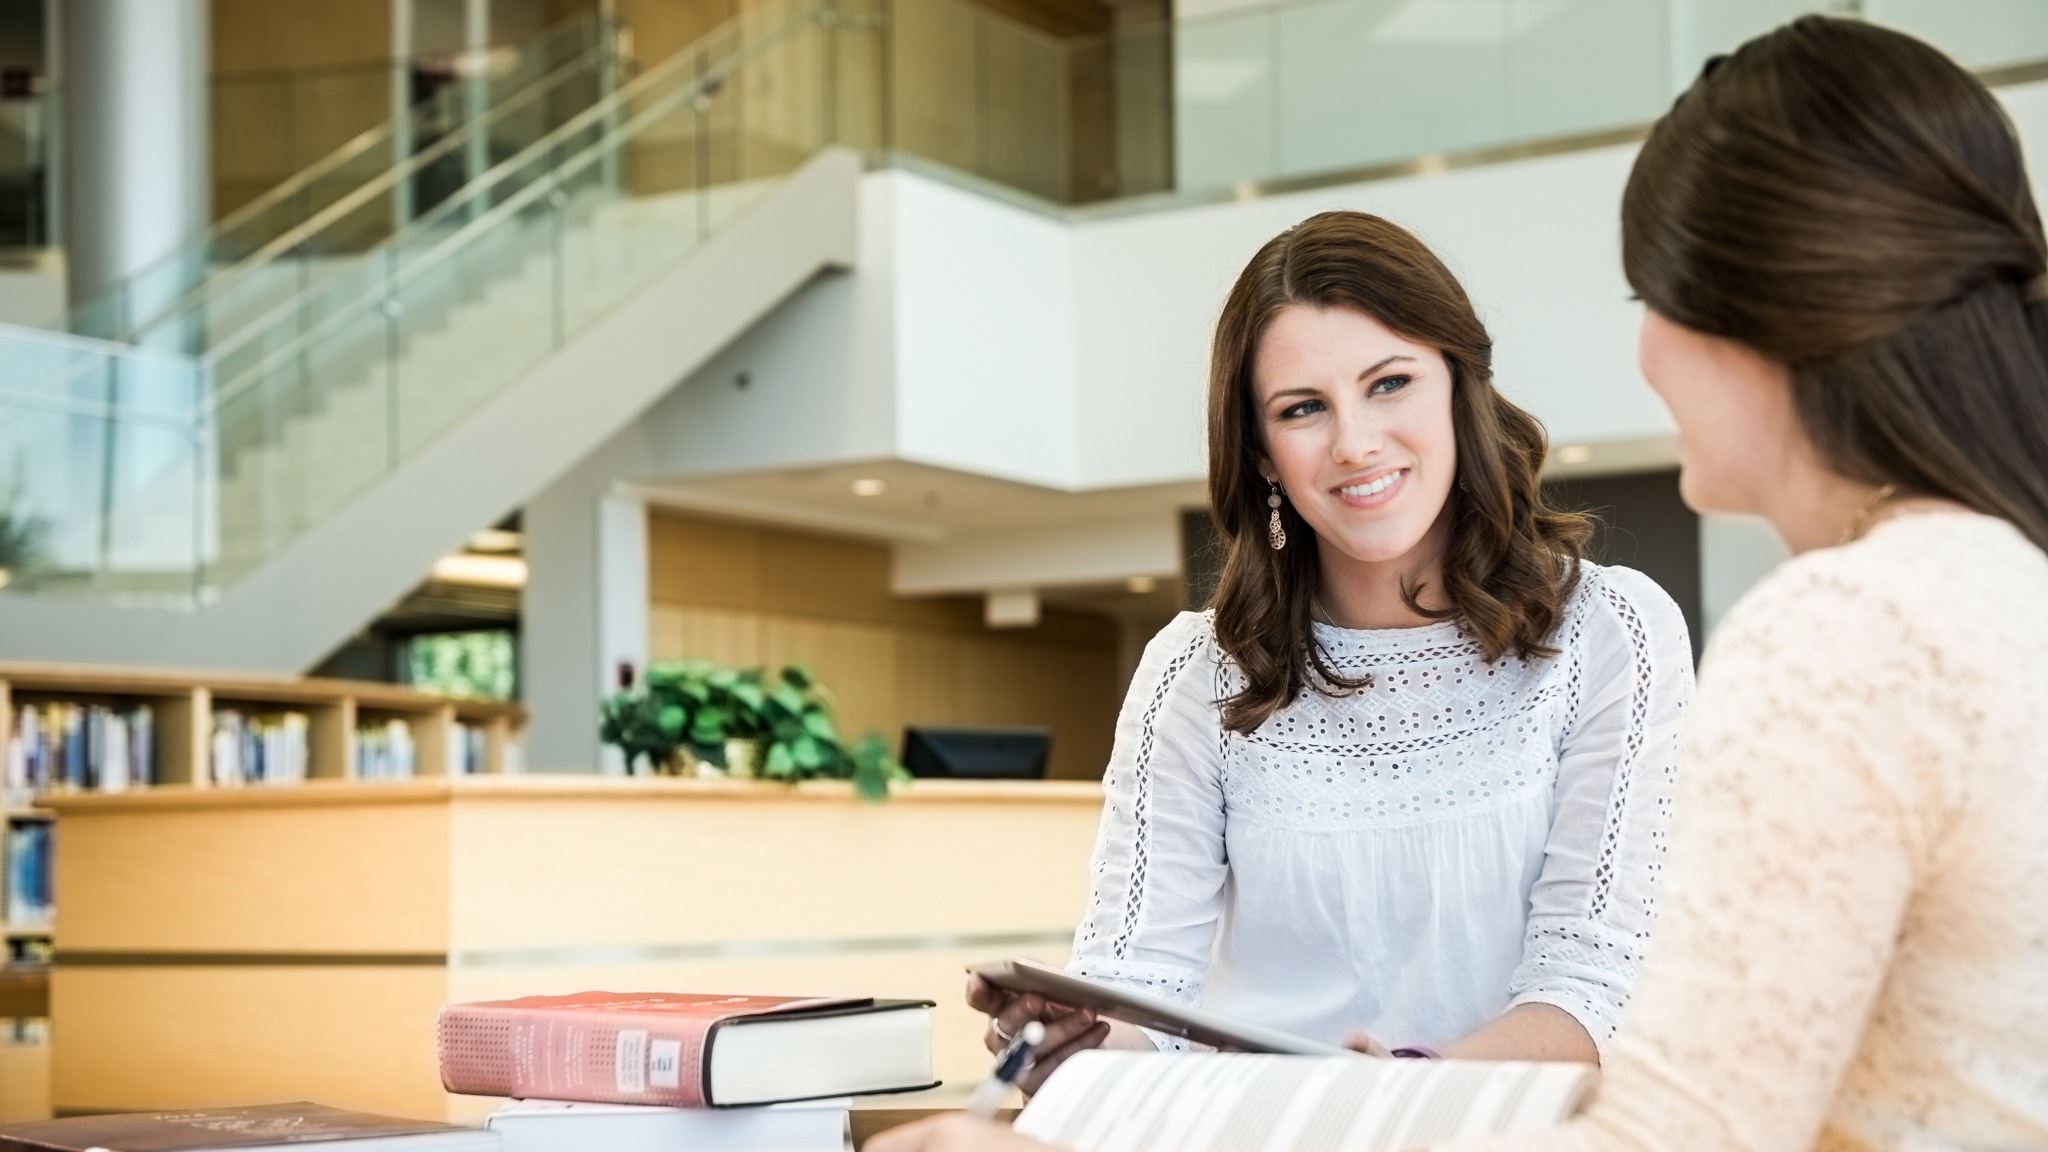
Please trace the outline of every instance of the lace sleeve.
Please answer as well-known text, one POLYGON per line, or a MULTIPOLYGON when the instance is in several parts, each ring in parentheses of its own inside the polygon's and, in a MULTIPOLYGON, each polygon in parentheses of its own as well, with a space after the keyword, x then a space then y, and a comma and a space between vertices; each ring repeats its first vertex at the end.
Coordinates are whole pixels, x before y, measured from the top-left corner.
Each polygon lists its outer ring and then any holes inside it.
POLYGON ((1091 892, 1085 917, 1077 930, 1070 972, 1117 983, 1183 1004, 1199 1001, 1226 875, 1220 717, 1213 698, 1217 659, 1206 616, 1182 614, 1150 643, 1136 673, 1118 721, 1112 757, 1104 777, 1105 807, 1090 865, 1091 892))
POLYGON ((1676 776, 1678 732, 1693 688, 1690 638, 1679 608, 1655 583, 1633 569, 1588 567, 1561 655, 1568 696, 1567 729, 1561 734, 1554 814, 1541 871, 1532 891, 1523 960, 1510 982, 1510 1004, 1546 1003, 1570 1013, 1588 1031, 1605 1064, 1625 1007, 1632 996, 1655 914, 1655 888, 1664 863, 1676 776))

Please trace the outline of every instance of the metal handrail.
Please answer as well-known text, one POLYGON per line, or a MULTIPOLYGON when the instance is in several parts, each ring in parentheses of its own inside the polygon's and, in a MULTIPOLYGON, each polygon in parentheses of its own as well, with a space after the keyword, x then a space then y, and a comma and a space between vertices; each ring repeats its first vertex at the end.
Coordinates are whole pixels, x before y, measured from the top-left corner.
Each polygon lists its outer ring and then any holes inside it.
MULTIPOLYGON (((403 285, 541 196, 556 191, 567 176, 583 170, 614 150, 617 142, 672 111, 677 105, 718 88, 735 69, 831 8, 827 3, 805 7, 773 31, 751 42, 626 121, 611 127, 598 139, 513 196, 483 212, 391 273, 376 289, 359 294, 213 391, 206 405, 213 412, 255 386, 276 367, 295 358, 342 325, 391 299, 389 284, 403 285)), ((686 48, 495 167, 364 255, 392 249, 492 191, 499 182, 579 132, 616 115, 624 103, 640 97, 694 61, 698 53, 686 48)), ((206 356, 216 362, 253 340, 271 325, 251 325, 206 356)), ((271 315, 297 313, 308 290, 303 290, 271 315)), ((708 41, 748 17, 743 12, 703 38, 708 41)))
MULTIPOLYGON (((383 170, 371 180, 232 265, 216 271, 146 318, 122 325, 121 338, 136 337, 168 318, 194 309, 255 274, 363 204, 390 191, 457 148, 468 145, 505 119, 585 73, 590 62, 610 56, 615 50, 600 37, 597 44, 492 107, 483 117, 468 120, 427 147, 383 170)), ((100 298, 106 299, 124 290, 129 283, 180 261, 191 261, 221 236, 277 206, 312 183, 389 138, 396 118, 358 136, 213 226, 201 237, 128 277, 100 298)), ((420 105, 402 111, 401 116, 413 116, 420 105)), ((564 34, 560 28, 543 38, 564 34)))

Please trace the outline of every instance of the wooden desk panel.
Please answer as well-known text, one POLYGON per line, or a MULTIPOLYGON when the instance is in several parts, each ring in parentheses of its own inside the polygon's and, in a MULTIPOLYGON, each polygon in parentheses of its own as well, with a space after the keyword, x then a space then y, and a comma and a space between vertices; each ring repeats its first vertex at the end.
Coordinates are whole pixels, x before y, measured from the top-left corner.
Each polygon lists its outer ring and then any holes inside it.
POLYGON ((433 1063, 432 1020, 442 1002, 584 989, 839 992, 935 1000, 934 1072, 953 1085, 968 1085, 987 1071, 978 1018, 960 1000, 965 964, 1013 954, 1061 962, 1086 898, 1086 861, 1101 807, 1094 785, 919 784, 882 806, 855 801, 844 785, 772 785, 554 777, 475 777, 394 783, 154 792, 57 800, 64 909, 52 986, 56 1108, 113 1110, 305 1099, 413 1117, 475 1119, 492 1102, 443 1094, 433 1063))

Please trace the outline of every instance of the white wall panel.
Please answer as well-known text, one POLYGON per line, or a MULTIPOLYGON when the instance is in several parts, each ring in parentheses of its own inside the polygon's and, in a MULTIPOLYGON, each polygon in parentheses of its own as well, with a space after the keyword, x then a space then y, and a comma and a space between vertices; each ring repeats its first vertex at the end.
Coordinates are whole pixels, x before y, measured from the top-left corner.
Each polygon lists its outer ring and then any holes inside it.
POLYGON ((1060 488, 1075 484, 1073 230, 1064 222, 912 174, 895 173, 893 179, 897 452, 902 458, 1060 488))

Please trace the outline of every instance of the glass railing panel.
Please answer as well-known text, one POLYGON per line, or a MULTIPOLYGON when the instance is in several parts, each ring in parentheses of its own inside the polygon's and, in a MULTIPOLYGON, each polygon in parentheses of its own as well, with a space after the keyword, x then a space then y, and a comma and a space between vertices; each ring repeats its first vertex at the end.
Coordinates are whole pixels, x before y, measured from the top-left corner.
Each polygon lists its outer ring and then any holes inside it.
POLYGON ((980 112, 981 17, 973 8, 946 0, 895 0, 891 7, 889 34, 892 39, 892 141, 898 149, 970 172, 980 172, 983 154, 980 112))
POLYGON ((1278 112, 1274 82, 1276 14, 1268 8, 1216 18, 1183 22, 1176 31, 1174 139, 1177 187, 1204 188, 1274 178, 1280 174, 1279 134, 1274 131, 1278 112))
POLYGON ((1273 73, 1276 77, 1280 170, 1282 176, 1386 162, 1428 152, 1464 150, 1497 143, 1507 138, 1507 44, 1512 25, 1509 0, 1467 0, 1461 3, 1408 3, 1394 6, 1353 0, 1282 7, 1275 20, 1273 73))
POLYGON ((203 307, 206 277, 224 271, 231 280, 247 273, 247 262, 266 263, 302 248, 311 255, 358 252, 390 236, 394 227, 426 211, 491 166, 596 102, 619 75, 613 22, 588 15, 574 18, 522 45, 499 47, 474 55, 228 78, 217 84, 216 134, 235 134, 221 160, 223 197, 238 202, 211 230, 101 297, 73 309, 68 324, 76 332, 147 342, 148 327, 179 318, 162 315, 173 301, 186 311, 203 307), (418 77, 448 71, 452 80, 396 117, 360 130, 307 166, 294 169, 311 141, 324 147, 371 108, 388 115, 395 69, 418 77))
POLYGON ((1058 41, 1021 26, 985 16, 980 19, 979 67, 983 77, 978 87, 982 139, 980 175, 1061 203, 1069 198, 1069 171, 1074 137, 1066 116, 1070 91, 1064 46, 1058 41))
POLYGON ((1666 44, 1667 6, 1647 0, 1577 0, 1564 4, 1548 4, 1527 0, 1510 0, 1508 26, 1507 142, 1523 142, 1580 134, 1651 122, 1669 105, 1671 90, 1666 44))
POLYGON ((0 569, 0 585, 13 592, 92 596, 124 603, 189 605, 203 548, 201 507, 209 455, 194 419, 203 403, 205 371, 197 360, 0 325, 0 569))
POLYGON ((397 383, 397 459, 408 457, 559 345, 556 210, 551 202, 548 167, 534 165, 520 186, 504 185, 507 198, 449 239, 444 254, 413 261, 400 275, 396 298, 401 305, 394 367, 397 383))
POLYGON ((2048 58, 2048 5, 2034 0, 1862 0, 1866 17, 1924 38, 1971 68, 1989 69, 2048 58))
POLYGON ((273 360, 259 387, 243 387, 220 398, 212 416, 218 439, 218 555, 205 574, 205 584, 214 588, 228 587, 339 505, 368 486, 395 462, 398 427, 391 370, 395 320, 389 309, 371 307, 330 318, 313 339, 276 341, 273 360))

